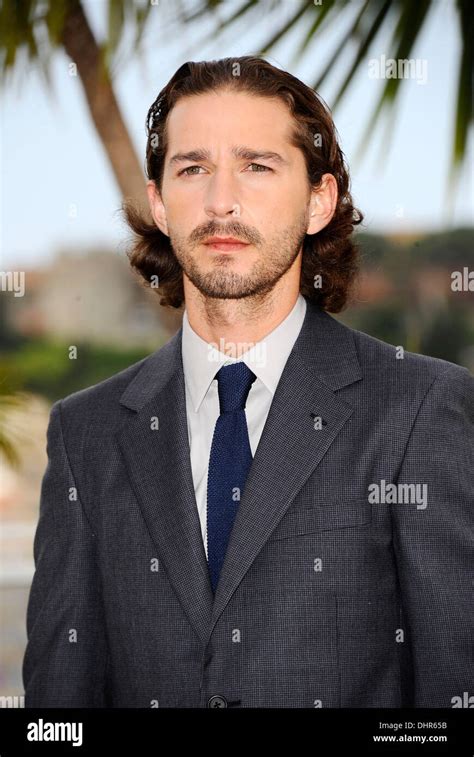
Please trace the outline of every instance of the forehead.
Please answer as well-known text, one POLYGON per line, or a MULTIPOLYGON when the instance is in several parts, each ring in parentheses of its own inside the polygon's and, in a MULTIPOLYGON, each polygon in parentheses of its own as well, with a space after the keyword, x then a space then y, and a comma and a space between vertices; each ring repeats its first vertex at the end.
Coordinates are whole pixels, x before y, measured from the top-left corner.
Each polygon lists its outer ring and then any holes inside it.
POLYGON ((294 149, 289 140, 293 118, 288 108, 280 98, 268 98, 242 92, 221 91, 184 97, 178 101, 169 114, 167 124, 168 151, 178 149, 189 149, 198 144, 205 144, 211 149, 215 145, 242 143, 250 144, 257 142, 262 145, 262 138, 267 149, 276 148, 285 149, 288 155, 294 149))

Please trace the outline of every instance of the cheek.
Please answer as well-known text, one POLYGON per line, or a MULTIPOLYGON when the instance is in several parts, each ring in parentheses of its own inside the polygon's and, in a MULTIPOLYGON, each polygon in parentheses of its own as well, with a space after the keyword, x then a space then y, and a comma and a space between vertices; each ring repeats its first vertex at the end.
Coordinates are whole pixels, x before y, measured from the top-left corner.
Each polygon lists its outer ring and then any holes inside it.
POLYGON ((265 213, 258 216, 258 225, 261 233, 268 237, 281 234, 286 230, 295 224, 296 219, 301 213, 301 207, 298 212, 297 206, 289 202, 287 198, 275 202, 269 207, 265 209, 265 213))
POLYGON ((181 182, 165 177, 163 180, 162 195, 163 203, 166 209, 167 214, 174 216, 185 210, 186 206, 191 205, 194 201, 194 199, 186 189, 181 182))
POLYGON ((184 196, 179 192, 173 194, 172 198, 165 204, 168 223, 172 225, 178 230, 181 235, 194 228, 197 224, 195 221, 199 214, 195 205, 188 196, 184 196))
POLYGON ((287 227, 293 224, 297 218, 301 218, 305 211, 308 205, 309 199, 305 193, 299 188, 291 188, 291 186, 283 186, 272 192, 260 192, 256 194, 255 201, 256 205, 259 209, 259 213, 266 223, 269 222, 271 227, 282 229, 287 227))

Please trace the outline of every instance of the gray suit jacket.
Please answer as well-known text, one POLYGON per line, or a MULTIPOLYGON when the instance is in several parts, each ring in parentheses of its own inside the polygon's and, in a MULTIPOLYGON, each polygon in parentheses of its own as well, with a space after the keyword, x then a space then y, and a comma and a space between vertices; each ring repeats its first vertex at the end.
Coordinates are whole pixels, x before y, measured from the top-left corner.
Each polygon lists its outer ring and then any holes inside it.
POLYGON ((48 464, 42 483, 39 520, 34 543, 35 572, 27 612, 28 642, 22 666, 26 707, 370 707, 451 707, 466 692, 474 693, 473 451, 474 379, 467 369, 439 359, 409 353, 397 360, 395 347, 345 326, 309 302, 304 323, 281 376, 241 500, 215 597, 211 590, 194 493, 188 443, 180 329, 164 347, 108 379, 54 403, 48 429, 48 464))

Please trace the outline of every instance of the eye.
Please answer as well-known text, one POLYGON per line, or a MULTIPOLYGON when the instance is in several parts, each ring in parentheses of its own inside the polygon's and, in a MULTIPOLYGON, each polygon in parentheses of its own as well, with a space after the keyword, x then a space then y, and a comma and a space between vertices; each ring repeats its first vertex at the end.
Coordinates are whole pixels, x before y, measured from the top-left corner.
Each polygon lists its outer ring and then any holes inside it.
POLYGON ((201 168, 201 166, 195 165, 191 166, 190 166, 178 172, 178 176, 185 175, 197 175, 195 174, 191 174, 185 173, 193 169, 197 168, 197 169, 201 168))
MULTIPOLYGON (((262 169, 263 169, 263 172, 268 171, 272 171, 272 169, 268 167, 261 164, 253 163, 250 164, 250 166, 257 166, 257 168, 262 169)), ((257 173, 261 171, 250 171, 257 173)))

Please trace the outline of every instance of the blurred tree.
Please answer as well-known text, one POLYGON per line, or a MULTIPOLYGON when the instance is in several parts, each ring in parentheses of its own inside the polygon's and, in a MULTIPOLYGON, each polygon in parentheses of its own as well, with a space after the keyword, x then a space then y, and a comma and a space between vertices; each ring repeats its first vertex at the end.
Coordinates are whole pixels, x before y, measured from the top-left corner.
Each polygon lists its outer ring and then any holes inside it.
POLYGON ((62 49, 71 59, 71 73, 78 76, 81 82, 91 119, 103 146, 120 190, 124 197, 133 197, 147 210, 147 205, 143 170, 125 124, 113 86, 111 62, 121 40, 127 22, 133 24, 136 30, 134 48, 138 49, 152 5, 148 2, 129 2, 125 0, 111 0, 107 2, 108 32, 105 42, 101 43, 95 38, 81 0, 2 0, 0 4, 0 79, 3 85, 9 73, 19 66, 20 52, 27 51, 26 64, 33 62, 38 65, 48 87, 52 89, 50 77, 50 65, 52 53, 62 49))
POLYGON ((372 305, 359 308, 343 314, 341 320, 352 327, 369 334, 386 342, 393 345, 404 345, 406 337, 405 325, 403 321, 403 314, 400 309, 397 301, 393 300, 385 303, 372 305))
POLYGON ((459 228, 439 233, 429 234, 420 240, 416 254, 417 259, 421 262, 429 262, 433 264, 437 264, 461 268, 473 259, 474 237, 473 228, 459 228))
POLYGON ((466 346, 474 343, 474 330, 466 317, 466 312, 461 303, 450 303, 449 308, 441 308, 435 313, 431 322, 426 329, 422 336, 420 346, 422 353, 454 362, 458 362, 466 346))
POLYGON ((78 358, 72 361, 69 356, 69 344, 56 340, 25 339, 20 347, 13 351, 4 354, 0 359, 0 371, 9 387, 16 391, 26 391, 39 394, 53 401, 86 387, 97 383, 147 356, 149 352, 144 349, 119 349, 105 345, 99 346, 84 342, 77 342, 78 358))
POLYGON ((451 275, 454 269, 462 270, 463 266, 471 258, 474 241, 474 229, 464 228, 424 235, 417 240, 400 238, 390 239, 358 231, 357 238, 361 251, 362 266, 365 274, 380 273, 392 284, 392 293, 374 301, 354 300, 356 306, 341 314, 341 320, 345 323, 391 344, 401 345, 407 350, 437 357, 471 368, 474 345, 474 313, 472 292, 453 292, 450 287, 451 275), (426 284, 420 288, 420 284, 426 276, 429 282, 432 272, 441 272, 445 282, 438 280, 433 291, 429 292, 426 284))
POLYGON ((12 468, 20 468, 20 456, 18 451, 25 440, 16 432, 14 426, 10 421, 12 411, 26 407, 27 404, 31 397, 31 394, 27 392, 17 392, 13 393, 7 390, 3 382, 0 385, 0 453, 12 468))

